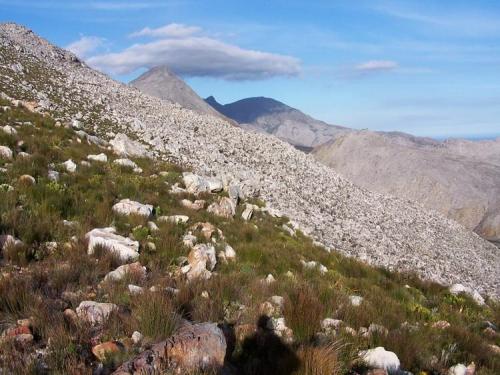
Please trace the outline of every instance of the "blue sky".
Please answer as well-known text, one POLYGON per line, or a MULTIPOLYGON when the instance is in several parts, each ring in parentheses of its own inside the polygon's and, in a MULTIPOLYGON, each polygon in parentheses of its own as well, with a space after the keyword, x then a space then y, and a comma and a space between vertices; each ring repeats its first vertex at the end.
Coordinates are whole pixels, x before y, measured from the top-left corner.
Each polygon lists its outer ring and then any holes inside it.
POLYGON ((214 95, 220 102, 225 103, 251 96, 268 96, 282 101, 324 121, 351 127, 403 131, 417 135, 437 137, 487 137, 500 135, 500 2, 483 0, 467 1, 377 1, 279 1, 193 1, 174 0, 156 1, 0 0, 1 20, 22 23, 57 45, 70 47, 90 64, 125 82, 158 63, 166 63, 185 78, 201 96, 214 95))

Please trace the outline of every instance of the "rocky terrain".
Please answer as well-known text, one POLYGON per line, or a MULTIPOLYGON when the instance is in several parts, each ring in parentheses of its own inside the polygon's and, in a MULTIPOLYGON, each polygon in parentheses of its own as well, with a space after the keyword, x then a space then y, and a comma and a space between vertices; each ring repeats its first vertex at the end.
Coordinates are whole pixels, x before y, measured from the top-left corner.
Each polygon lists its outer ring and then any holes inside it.
POLYGON ((159 66, 149 70, 134 80, 130 82, 130 85, 137 88, 147 94, 153 96, 179 104, 183 107, 192 110, 201 114, 205 114, 215 116, 220 116, 227 120, 227 119, 209 105, 192 90, 191 87, 178 77, 166 66, 159 66))
POLYGON ((250 133, 229 124, 216 117, 201 115, 164 101, 147 96, 87 67, 73 55, 50 44, 23 27, 11 24, 5 24, 0 27, 0 89, 12 97, 34 102, 33 106, 48 109, 63 119, 77 119, 85 129, 95 131, 98 136, 108 140, 119 131, 148 144, 153 156, 165 158, 193 168, 197 173, 220 176, 225 180, 238 182, 247 196, 258 194, 272 208, 291 218, 302 231, 331 248, 374 264, 394 269, 415 271, 424 278, 446 283, 459 282, 493 296, 499 296, 499 278, 500 257, 498 249, 455 222, 435 213, 427 211, 420 205, 360 189, 337 173, 287 144, 267 135, 250 133))
MULTIPOLYGON (((490 241, 497 242, 500 238, 500 208, 498 186, 500 158, 500 141, 471 141, 459 139, 449 139, 443 142, 396 132, 367 132, 330 125, 314 119, 293 108, 270 98, 250 98, 223 105, 212 96, 205 100, 216 112, 236 121, 243 129, 271 134, 293 145, 304 152, 311 152, 318 160, 331 167, 356 184, 369 190, 419 202, 429 209, 435 210, 456 221, 490 241)), ((141 77, 136 85, 141 91, 154 96, 180 103, 183 107, 196 110, 200 113, 214 114, 200 104, 201 100, 188 85, 165 68, 155 68, 141 77)))
POLYGON ((347 134, 316 148, 312 153, 315 157, 361 187, 382 193, 420 202, 430 209, 436 210, 460 223, 487 239, 497 242, 500 238, 500 163, 498 163, 500 141, 480 141, 451 140, 443 142, 396 133, 379 133, 368 131, 347 134))
POLYGON ((242 128, 270 134, 303 150, 309 151, 314 147, 333 139, 342 134, 352 130, 341 126, 331 125, 313 118, 292 107, 273 99, 263 97, 247 98, 231 103, 223 105, 217 102, 215 98, 212 96, 204 100, 219 112, 239 123, 242 128))
POLYGON ((282 375, 401 374, 412 373, 490 375, 499 373, 500 339, 500 304, 463 285, 444 286, 421 280, 412 273, 390 272, 329 251, 294 228, 294 224, 261 201, 244 195, 244 186, 235 181, 195 174, 177 165, 156 159, 142 144, 119 132, 108 142, 89 130, 83 131, 79 120, 54 119, 51 111, 1 93, 0 108, 0 374, 171 374, 282 375))
MULTIPOLYGON (((360 190, 290 146, 265 136, 245 133, 215 117, 201 116, 172 104, 146 96, 87 68, 71 54, 51 46, 20 26, 9 24, 0 26, 0 374, 109 374, 342 375, 406 374, 491 375, 500 372, 500 305, 497 300, 470 287, 476 285, 495 297, 495 281, 479 283, 474 273, 460 275, 468 284, 442 285, 419 278, 414 269, 391 271, 355 259, 349 246, 334 252, 303 232, 308 217, 320 215, 301 192, 312 188, 311 194, 339 195, 335 206, 341 215, 338 200, 348 208, 377 209, 390 215, 394 207, 409 210, 418 234, 421 220, 440 219, 444 237, 437 239, 432 225, 424 229, 442 252, 441 240, 470 241, 469 253, 483 267, 481 256, 492 249, 486 242, 446 219, 402 202, 360 190), (271 155, 270 146, 285 154, 269 162, 282 162, 282 169, 295 168, 271 185, 264 177, 264 158, 271 155), (334 187, 320 185, 322 192, 298 180, 307 166, 320 183, 335 182, 334 187), (241 144, 224 137, 232 154, 224 157, 219 138, 210 132, 219 129, 227 136, 241 136, 241 144), (178 135, 161 146, 156 137, 143 139, 152 126, 165 136, 178 135), (265 155, 245 157, 238 148, 256 149, 259 144, 265 155), (302 224, 282 215, 281 210, 297 216, 302 224), (287 196, 286 206, 276 204, 287 196), (363 200, 378 199, 372 206, 363 200)), ((406 235, 412 234, 404 220, 382 229, 392 232, 397 223, 406 235)), ((431 247, 415 247, 409 249, 421 256, 431 247)), ((363 225, 372 216, 356 211, 363 225)), ((312 234, 323 228, 315 223, 312 234)))

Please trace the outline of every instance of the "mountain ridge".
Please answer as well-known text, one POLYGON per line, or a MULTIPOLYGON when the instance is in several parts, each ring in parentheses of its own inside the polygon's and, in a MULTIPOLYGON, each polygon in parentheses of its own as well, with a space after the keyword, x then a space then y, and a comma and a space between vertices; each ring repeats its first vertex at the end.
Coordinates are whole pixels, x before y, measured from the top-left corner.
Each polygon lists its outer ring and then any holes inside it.
POLYGON ((217 102, 215 98, 212 96, 204 100, 218 111, 228 117, 236 121, 243 128, 266 133, 271 134, 295 146, 299 147, 312 148, 338 136, 340 134, 351 131, 351 129, 336 125, 331 125, 319 120, 317 120, 306 114, 275 99, 262 96, 247 98, 223 105, 217 102))

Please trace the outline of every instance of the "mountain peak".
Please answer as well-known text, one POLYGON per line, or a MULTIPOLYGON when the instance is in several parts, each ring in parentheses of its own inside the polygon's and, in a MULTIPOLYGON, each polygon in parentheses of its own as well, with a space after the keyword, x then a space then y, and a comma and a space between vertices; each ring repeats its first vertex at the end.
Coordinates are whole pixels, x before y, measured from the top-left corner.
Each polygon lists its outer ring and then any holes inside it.
POLYGON ((222 117, 221 114, 214 109, 201 98, 179 77, 166 65, 161 65, 152 68, 134 80, 130 82, 130 85, 149 95, 180 104, 181 106, 202 114, 208 114, 214 116, 222 117))

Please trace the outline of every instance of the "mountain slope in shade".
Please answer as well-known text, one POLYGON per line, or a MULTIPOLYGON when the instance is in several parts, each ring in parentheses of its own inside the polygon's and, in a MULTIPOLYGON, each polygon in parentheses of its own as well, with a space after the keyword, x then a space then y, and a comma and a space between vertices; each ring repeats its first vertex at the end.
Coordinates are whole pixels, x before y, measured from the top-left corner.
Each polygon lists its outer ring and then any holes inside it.
POLYGON ((367 189, 420 202, 429 208, 436 210, 457 221, 486 238, 495 241, 500 240, 500 173, 499 152, 500 140, 495 141, 473 142, 458 140, 441 142, 426 138, 415 137, 402 133, 380 133, 368 131, 360 131, 346 134, 313 150, 313 154, 316 158, 337 171, 358 185, 367 189), (489 150, 498 152, 481 156, 479 149, 489 150))
POLYGON ((217 102, 213 96, 204 100, 216 110, 239 123, 244 128, 251 129, 273 135, 295 146, 306 148, 314 147, 335 138, 339 135, 351 130, 340 126, 331 125, 313 118, 296 109, 274 99, 263 97, 256 97, 243 99, 229 104, 223 105, 217 102))
POLYGON ((190 86, 177 76, 166 66, 159 66, 151 69, 136 79, 130 82, 130 85, 135 87, 147 94, 153 96, 180 104, 182 107, 193 110, 199 113, 222 117, 219 112, 215 110, 209 105, 192 90, 190 86))

